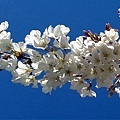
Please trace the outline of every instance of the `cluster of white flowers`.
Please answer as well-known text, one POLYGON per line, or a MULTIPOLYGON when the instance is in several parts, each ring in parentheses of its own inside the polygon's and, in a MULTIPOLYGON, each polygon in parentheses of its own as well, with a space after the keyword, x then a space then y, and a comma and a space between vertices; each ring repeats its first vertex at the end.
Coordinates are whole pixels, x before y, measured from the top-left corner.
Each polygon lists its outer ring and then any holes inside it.
POLYGON ((119 68, 120 62, 120 42, 119 37, 118 30, 111 28, 110 24, 106 24, 106 30, 98 35, 93 33, 90 31, 84 31, 85 36, 80 36, 75 39, 77 40, 71 41, 68 35, 70 28, 63 25, 58 25, 55 27, 50 26, 46 28, 43 34, 38 30, 32 30, 29 35, 26 35, 25 42, 20 42, 16 43, 12 41, 10 34, 11 33, 6 31, 8 27, 8 23, 7 21, 0 23, 0 68, 1 72, 4 69, 8 71, 13 75, 12 82, 15 83, 19 83, 25 86, 32 84, 33 88, 37 88, 41 84, 43 93, 50 93, 58 87, 62 87, 66 83, 71 83, 70 89, 75 90, 79 93, 82 98, 88 96, 92 97, 96 97, 96 93, 93 89, 102 87, 106 87, 109 92, 109 96, 112 96, 116 91, 120 96, 120 66, 119 68))

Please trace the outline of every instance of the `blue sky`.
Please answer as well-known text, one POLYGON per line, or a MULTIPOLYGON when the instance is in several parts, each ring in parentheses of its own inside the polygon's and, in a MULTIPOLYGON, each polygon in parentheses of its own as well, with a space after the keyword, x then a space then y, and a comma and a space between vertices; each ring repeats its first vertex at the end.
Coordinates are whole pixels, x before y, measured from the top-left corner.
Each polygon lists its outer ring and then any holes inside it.
MULTIPOLYGON (((33 29, 39 29, 40 31, 44 31, 44 29, 50 25, 54 26, 58 24, 63 24, 70 27, 71 31, 69 35, 72 41, 73 40, 80 35, 83 35, 83 30, 90 30, 99 34, 100 31, 104 31, 105 25, 106 23, 110 23, 112 27, 116 28, 120 30, 120 18, 118 17, 117 10, 120 6, 120 1, 118 0, 113 1, 109 0, 103 0, 99 1, 95 0, 19 0, 21 1, 15 0, 0 0, 0 22, 7 20, 9 23, 9 30, 12 34, 13 41, 17 42, 20 41, 24 41, 25 36, 33 29)), ((97 93, 97 98, 91 98, 87 97, 83 99, 79 95, 76 91, 69 90, 69 84, 68 84, 57 90, 52 92, 52 94, 50 95, 43 94, 41 91, 41 86, 37 89, 32 89, 30 85, 30 87, 25 87, 18 84, 13 84, 11 81, 12 76, 9 72, 2 71, 0 74, 0 114, 0 118, 11 119, 9 118, 18 119, 61 119, 120 119, 120 112, 119 108, 120 102, 120 98, 116 94, 112 98, 108 98, 108 93, 106 89, 102 88, 96 91, 97 93)))

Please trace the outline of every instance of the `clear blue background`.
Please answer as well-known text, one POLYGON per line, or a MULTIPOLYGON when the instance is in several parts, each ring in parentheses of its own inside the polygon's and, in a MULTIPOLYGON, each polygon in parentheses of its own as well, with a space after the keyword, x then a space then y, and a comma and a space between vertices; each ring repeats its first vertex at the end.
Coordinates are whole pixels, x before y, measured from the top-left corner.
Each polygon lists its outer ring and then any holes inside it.
MULTIPOLYGON (((117 10, 120 6, 120 0, 0 0, 0 22, 7 20, 10 25, 8 31, 10 31, 12 34, 13 41, 17 42, 18 41, 23 41, 26 35, 33 29, 38 29, 42 31, 50 25, 64 24, 70 27, 71 31, 69 34, 72 40, 73 40, 80 35, 83 35, 83 30, 90 30, 99 34, 100 31, 104 31, 105 24, 109 22, 112 27, 120 29, 120 18, 118 17, 117 10)), ((30 85, 30 87, 25 87, 18 84, 13 84, 11 81, 12 76, 9 72, 2 71, 0 74, 0 118, 11 119, 9 118, 18 119, 59 119, 103 119, 120 119, 120 99, 117 94, 111 98, 107 98, 108 94, 107 90, 102 88, 97 91, 97 98, 91 98, 87 97, 83 99, 79 95, 76 91, 69 90, 69 84, 65 85, 62 89, 58 89, 52 92, 52 95, 46 95, 41 92, 41 86, 37 89, 32 89, 30 85)))

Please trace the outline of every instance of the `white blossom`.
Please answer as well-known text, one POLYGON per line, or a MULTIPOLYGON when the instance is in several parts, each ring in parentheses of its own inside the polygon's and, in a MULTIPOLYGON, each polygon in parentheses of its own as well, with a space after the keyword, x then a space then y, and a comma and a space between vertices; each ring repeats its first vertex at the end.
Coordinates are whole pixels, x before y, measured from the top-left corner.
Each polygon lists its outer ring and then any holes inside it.
POLYGON ((101 60, 105 62, 106 61, 110 61, 116 59, 115 55, 113 53, 114 47, 112 46, 108 46, 108 45, 101 42, 99 42, 97 46, 98 52, 99 50, 100 58, 101 60))
POLYGON ((14 51, 19 52, 25 52, 27 48, 26 44, 23 42, 21 42, 15 43, 14 42, 12 43, 14 51))
POLYGON ((48 45, 48 44, 50 41, 50 39, 46 36, 42 36, 41 38, 41 32, 38 30, 32 30, 30 33, 30 35, 27 35, 25 39, 25 43, 28 44, 32 45, 36 48, 46 49, 48 45))
POLYGON ((35 78, 35 76, 31 75, 30 76, 24 75, 20 77, 18 77, 12 80, 12 82, 17 83, 19 83, 25 86, 30 86, 28 85, 33 84, 33 88, 38 88, 38 82, 35 78))
POLYGON ((4 32, 0 33, 0 52, 11 52, 12 48, 12 40, 10 38, 10 32, 2 31, 4 32))
POLYGON ((80 77, 78 78, 74 78, 71 83, 70 89, 74 90, 78 90, 77 91, 80 95, 82 91, 81 91, 83 87, 88 87, 90 85, 88 83, 84 81, 85 80, 80 78, 80 77))
POLYGON ((7 21, 3 22, 0 24, 0 32, 3 31, 5 31, 8 27, 9 25, 7 21))
POLYGON ((94 91, 90 89, 90 91, 87 87, 83 87, 81 91, 81 97, 86 97, 87 96, 92 97, 96 97, 96 93, 94 91))
POLYGON ((57 40, 54 40, 54 46, 62 49, 65 49, 69 47, 69 42, 68 44, 69 38, 70 37, 63 36, 59 36, 61 37, 57 40))
POLYGON ((53 89, 55 90, 58 86, 61 87, 62 87, 63 83, 64 85, 65 83, 61 81, 61 76, 59 74, 52 72, 49 73, 48 72, 40 82, 43 87, 42 90, 43 88, 43 92, 47 93, 47 92, 51 92, 52 88, 53 89), (46 91, 45 90, 48 88, 48 90, 46 91))
POLYGON ((32 49, 27 49, 26 53, 30 56, 30 60, 31 59, 33 63, 35 63, 39 62, 42 58, 41 54, 37 51, 32 49))
POLYGON ((110 31, 106 30, 105 29, 105 34, 108 40, 114 41, 118 39, 119 37, 118 32, 113 29, 110 29, 110 31))
POLYGON ((4 31, 0 33, 0 40, 8 39, 9 40, 11 36, 11 33, 9 32, 4 31))
POLYGON ((8 61, 4 59, 0 59, 0 69, 5 69, 8 65, 8 61))
POLYGON ((5 69, 8 71, 14 71, 16 68, 18 64, 18 62, 17 58, 13 55, 12 55, 8 58, 7 63, 8 61, 8 65, 5 69))
POLYGON ((52 89, 52 87, 47 86, 47 84, 48 80, 42 80, 44 81, 40 81, 42 88, 43 86, 42 91, 44 93, 51 93, 52 89))
POLYGON ((63 78, 62 81, 66 81, 64 82, 69 81, 73 80, 74 76, 73 78, 73 74, 77 73, 75 72, 77 68, 76 64, 73 63, 68 65, 66 64, 63 66, 65 67, 61 69, 60 72, 61 73, 63 74, 63 78))
POLYGON ((98 49, 93 49, 90 55, 86 57, 88 58, 86 59, 89 59, 91 61, 94 66, 96 66, 102 64, 102 61, 100 57, 100 53, 96 50, 98 49))
POLYGON ((83 42, 83 37, 80 36, 76 38, 76 41, 71 41, 69 47, 70 45, 71 50, 73 54, 78 56, 86 54, 84 52, 84 51, 88 52, 87 51, 85 48, 84 43, 83 45, 84 40, 83 42))
POLYGON ((47 31, 49 37, 56 39, 57 39, 61 36, 65 36, 69 33, 70 29, 67 27, 63 25, 57 25, 57 27, 56 25, 54 29, 52 26, 47 27, 49 28, 45 30, 47 31))

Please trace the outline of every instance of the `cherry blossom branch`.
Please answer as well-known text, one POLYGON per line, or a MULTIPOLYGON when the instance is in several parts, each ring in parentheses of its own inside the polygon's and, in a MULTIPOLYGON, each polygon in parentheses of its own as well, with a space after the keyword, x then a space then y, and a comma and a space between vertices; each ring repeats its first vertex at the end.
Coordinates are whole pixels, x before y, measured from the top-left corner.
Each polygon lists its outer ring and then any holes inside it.
MULTIPOLYGON (((120 42, 119 37, 118 30, 111 27, 108 22, 105 27, 105 32, 100 32, 99 36, 97 33, 92 33, 89 29, 89 31, 84 30, 84 35, 77 37, 75 41, 71 41, 69 36, 70 28, 63 25, 58 25, 54 27, 50 26, 46 28, 43 34, 38 30, 32 30, 29 35, 26 35, 25 42, 21 42, 15 43, 11 38, 11 33, 6 31, 9 25, 7 21, 0 23, 0 71, 4 70, 11 72, 12 76, 13 76, 12 81, 14 83, 19 83, 25 86, 33 85, 33 88, 38 88, 39 85, 42 86, 42 91, 45 93, 50 93, 58 87, 62 87, 64 84, 69 83, 71 84, 70 89, 75 90, 79 93, 82 98, 87 96, 92 97, 96 97, 96 93, 92 90, 96 88, 104 87, 108 90, 109 94, 108 96, 111 97, 114 93, 118 93, 120 96, 120 42)), ((120 9, 118 9, 118 14, 120 14, 120 9)))

